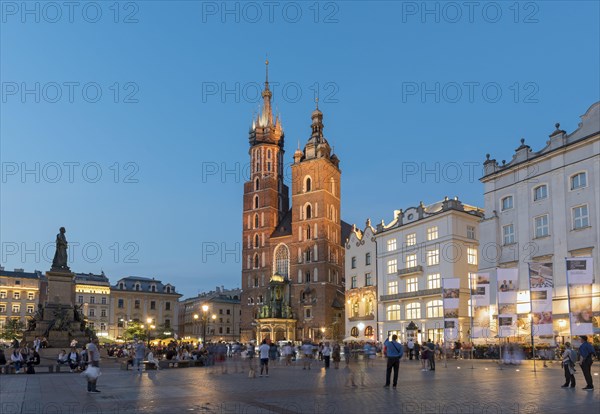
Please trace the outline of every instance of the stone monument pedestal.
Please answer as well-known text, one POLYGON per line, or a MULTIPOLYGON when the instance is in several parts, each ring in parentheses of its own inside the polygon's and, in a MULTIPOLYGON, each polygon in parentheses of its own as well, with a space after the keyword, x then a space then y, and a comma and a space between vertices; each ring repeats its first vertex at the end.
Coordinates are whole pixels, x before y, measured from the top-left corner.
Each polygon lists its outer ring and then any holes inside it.
POLYGON ((36 315, 35 328, 31 327, 25 333, 25 341, 30 344, 37 337, 45 337, 50 347, 59 348, 68 348, 73 339, 77 340, 79 346, 86 344, 88 339, 83 320, 83 316, 74 305, 75 294, 74 285, 75 274, 68 269, 54 269, 45 273, 48 280, 48 301, 36 315))

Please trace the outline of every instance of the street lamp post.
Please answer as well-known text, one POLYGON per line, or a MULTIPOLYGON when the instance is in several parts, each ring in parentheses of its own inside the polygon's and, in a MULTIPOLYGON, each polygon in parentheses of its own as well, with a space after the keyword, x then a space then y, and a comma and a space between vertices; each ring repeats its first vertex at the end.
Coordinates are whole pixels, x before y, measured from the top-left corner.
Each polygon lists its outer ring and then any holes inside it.
POLYGON ((148 349, 150 346, 150 330, 152 329, 156 326, 152 325, 152 318, 147 318, 147 343, 148 349))
POLYGON ((203 335, 202 339, 203 345, 204 347, 206 343, 206 334, 207 318, 207 314, 209 307, 207 304, 201 306, 203 314, 202 318, 203 328, 203 335))

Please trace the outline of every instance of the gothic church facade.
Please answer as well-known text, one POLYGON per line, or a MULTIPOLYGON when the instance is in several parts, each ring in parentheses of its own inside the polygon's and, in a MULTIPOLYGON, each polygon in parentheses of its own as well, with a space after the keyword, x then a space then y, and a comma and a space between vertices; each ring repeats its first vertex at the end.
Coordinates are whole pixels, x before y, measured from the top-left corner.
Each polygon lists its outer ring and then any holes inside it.
POLYGON ((267 63, 267 76, 262 94, 263 104, 249 131, 250 180, 244 184, 243 206, 242 295, 241 337, 243 341, 269 339, 276 341, 309 339, 314 340, 338 338, 344 334, 344 243, 351 227, 340 219, 340 162, 323 134, 323 113, 317 108, 312 112, 311 133, 303 149, 295 150, 291 167, 291 190, 284 182, 284 133, 279 117, 274 117, 271 104, 272 94, 269 88, 267 63))

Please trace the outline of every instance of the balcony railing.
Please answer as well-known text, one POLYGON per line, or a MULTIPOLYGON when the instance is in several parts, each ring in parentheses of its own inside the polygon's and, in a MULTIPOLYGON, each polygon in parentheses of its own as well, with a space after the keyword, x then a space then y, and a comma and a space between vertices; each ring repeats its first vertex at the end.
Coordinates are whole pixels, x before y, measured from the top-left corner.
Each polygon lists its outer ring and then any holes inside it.
POLYGON ((423 268, 421 265, 417 265, 417 266, 401 269, 398 270, 397 273, 398 276, 404 276, 413 274, 422 273, 423 272, 423 268))
POLYGON ((413 292, 405 292, 396 294, 388 295, 380 295, 380 301, 386 301, 404 299, 419 297, 425 296, 442 295, 442 288, 437 288, 435 289, 431 289, 421 290, 413 292))
POLYGON ((373 320, 375 319, 374 314, 370 314, 368 315, 358 316, 354 316, 349 318, 349 321, 353 322, 358 321, 368 321, 373 320))

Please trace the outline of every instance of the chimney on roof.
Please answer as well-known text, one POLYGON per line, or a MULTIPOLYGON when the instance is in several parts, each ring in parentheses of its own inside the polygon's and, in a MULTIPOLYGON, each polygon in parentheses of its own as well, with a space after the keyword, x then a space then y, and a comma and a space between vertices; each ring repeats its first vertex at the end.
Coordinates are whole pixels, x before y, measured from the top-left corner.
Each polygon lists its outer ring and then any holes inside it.
POLYGON ((216 290, 215 288, 216 293, 219 293, 219 286, 216 286, 216 290))

